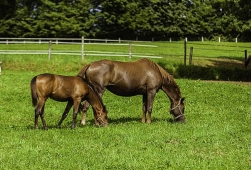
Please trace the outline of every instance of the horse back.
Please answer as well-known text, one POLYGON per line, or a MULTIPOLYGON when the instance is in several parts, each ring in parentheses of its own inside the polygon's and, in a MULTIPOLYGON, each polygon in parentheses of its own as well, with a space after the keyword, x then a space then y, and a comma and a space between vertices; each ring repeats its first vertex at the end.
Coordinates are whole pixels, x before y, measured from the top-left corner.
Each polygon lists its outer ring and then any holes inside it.
POLYGON ((161 87, 162 79, 161 74, 159 70, 157 65, 152 62, 148 62, 148 60, 140 60, 133 62, 123 62, 108 60, 99 60, 101 61, 92 62, 89 67, 86 71, 85 76, 86 80, 95 87, 102 88, 106 87, 110 91, 118 95, 123 95, 121 96, 145 93, 146 89, 157 89, 161 87))

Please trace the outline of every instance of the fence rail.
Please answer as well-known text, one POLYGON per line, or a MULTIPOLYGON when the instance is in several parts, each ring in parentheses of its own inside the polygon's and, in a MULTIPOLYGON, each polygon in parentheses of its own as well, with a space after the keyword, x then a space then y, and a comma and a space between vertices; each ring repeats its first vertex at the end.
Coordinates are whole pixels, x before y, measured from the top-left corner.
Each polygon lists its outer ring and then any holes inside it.
MULTIPOLYGON (((80 38, 4 38, 0 37, 0 44, 50 44, 48 49, 47 47, 39 50, 40 46, 37 50, 9 50, 7 47, 7 50, 0 50, 0 54, 39 54, 48 55, 49 60, 51 57, 51 55, 71 55, 82 56, 82 61, 85 56, 112 56, 135 57, 157 58, 161 58, 169 56, 175 57, 178 56, 184 56, 184 65, 186 65, 187 53, 189 57, 189 65, 192 65, 192 57, 201 57, 199 58, 208 57, 220 57, 242 58, 243 56, 243 51, 249 49, 250 44, 242 44, 238 43, 228 44, 224 44, 217 42, 213 44, 210 42, 193 42, 186 39, 184 42, 180 41, 172 42, 166 42, 165 44, 157 43, 151 43, 151 41, 143 41, 123 40, 119 39, 115 40, 105 39, 85 39, 84 37, 80 38), (71 47, 66 50, 55 50, 58 48, 53 44, 75 44, 80 46, 75 51, 71 50, 71 47), (92 46, 98 45, 99 46, 114 46, 114 50, 106 50, 106 48, 100 47, 98 49, 88 47, 89 45, 92 46), (139 51, 142 53, 137 53, 137 47, 147 47, 146 51, 139 51), (150 50, 148 48, 156 48, 159 50, 150 50), (120 47, 118 46, 128 46, 128 48, 120 47), (52 44, 56 48, 52 50, 52 44), (100 51, 101 48, 104 51, 100 51), (172 44, 170 46, 167 44, 172 44)), ((244 58, 248 58, 245 54, 244 58)))
MULTIPOLYGON (((82 56, 82 61, 84 58, 84 56, 120 56, 127 57, 131 58, 132 56, 135 57, 156 58, 162 58, 161 56, 157 56, 153 54, 137 53, 132 53, 132 48, 133 46, 138 47, 136 46, 143 47, 148 47, 153 48, 157 47, 156 45, 134 44, 131 43, 135 41, 126 40, 122 40, 118 39, 119 40, 99 39, 84 39, 84 37, 80 38, 0 38, 0 44, 48 44, 49 42, 49 49, 47 50, 0 50, 0 54, 41 54, 45 55, 48 54, 48 58, 50 59, 52 54, 59 55, 73 55, 82 56), (89 51, 85 50, 85 46, 86 44, 91 45, 99 45, 120 46, 126 46, 130 47, 128 53, 122 52, 115 52, 93 51, 89 51), (75 51, 69 50, 52 50, 52 44, 77 44, 82 45, 82 49, 77 51, 76 49, 75 51), (113 42, 118 42, 116 43, 113 42)), ((144 42, 142 41, 137 41, 137 43, 140 42, 144 42)))
MULTIPOLYGON (((83 37, 81 38, 11 38, 5 37, 7 38, 1 37, 0 38, 0 43, 3 44, 13 44, 18 43, 16 44, 24 43, 22 44, 29 43, 38 43, 36 44, 48 43, 50 40, 52 43, 61 44, 59 43, 65 44, 63 43, 72 44, 81 44, 82 42, 83 37)), ((129 43, 136 42, 147 42, 145 41, 140 41, 126 40, 116 39, 118 40, 110 39, 88 39, 84 38, 84 42, 86 43, 97 42, 103 42, 107 43, 116 42, 120 43, 131 42, 129 43)))

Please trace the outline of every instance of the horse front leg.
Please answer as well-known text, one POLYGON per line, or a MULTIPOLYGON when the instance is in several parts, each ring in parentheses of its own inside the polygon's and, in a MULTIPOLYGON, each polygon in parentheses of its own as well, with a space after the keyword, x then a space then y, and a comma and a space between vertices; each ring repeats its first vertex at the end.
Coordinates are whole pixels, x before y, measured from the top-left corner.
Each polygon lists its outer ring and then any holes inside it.
POLYGON ((67 116, 70 110, 73 105, 73 102, 72 101, 68 101, 68 102, 65 109, 59 122, 57 126, 59 129, 63 121, 67 116))
POLYGON ((82 113, 82 115, 81 124, 84 125, 86 124, 86 114, 90 105, 89 102, 85 101, 84 100, 84 104, 81 109, 82 113))
POLYGON ((147 95, 145 94, 143 94, 143 98, 142 101, 143 99, 142 104, 143 102, 142 109, 143 113, 142 114, 142 123, 145 123, 146 121, 146 117, 147 103, 147 95))

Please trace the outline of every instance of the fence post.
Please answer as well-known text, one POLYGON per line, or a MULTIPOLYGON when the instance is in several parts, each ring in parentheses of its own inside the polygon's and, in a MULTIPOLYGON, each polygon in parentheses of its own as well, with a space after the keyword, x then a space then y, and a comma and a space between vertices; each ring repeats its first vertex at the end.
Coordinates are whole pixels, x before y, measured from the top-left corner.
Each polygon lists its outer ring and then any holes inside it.
POLYGON ((82 52, 81 50, 82 62, 84 59, 84 36, 82 36, 82 52))
POLYGON ((49 45, 48 56, 49 61, 51 57, 51 51, 52 45, 52 41, 49 41, 49 45))
POLYGON ((192 65, 192 59, 193 51, 193 47, 190 47, 190 51, 189 60, 189 65, 192 65))
POLYGON ((184 41, 184 66, 186 66, 186 41, 184 41))
POLYGON ((247 50, 244 50, 244 61, 248 60, 247 59, 247 50))
POLYGON ((132 57, 132 46, 130 42, 129 44, 129 59, 133 58, 132 57))

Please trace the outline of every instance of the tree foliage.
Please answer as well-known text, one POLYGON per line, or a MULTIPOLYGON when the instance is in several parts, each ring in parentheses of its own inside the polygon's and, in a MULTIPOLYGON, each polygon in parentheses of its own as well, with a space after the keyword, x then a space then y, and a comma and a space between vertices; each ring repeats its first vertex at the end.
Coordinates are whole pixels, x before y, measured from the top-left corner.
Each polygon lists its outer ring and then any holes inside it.
POLYGON ((175 38, 180 39, 186 37, 197 39, 203 36, 208 39, 213 39, 219 36, 224 37, 227 41, 237 37, 247 42, 251 40, 251 1, 247 0, 148 0, 139 1, 135 0, 64 0, 1 0, 0 5, 0 37, 79 37, 83 36, 93 38, 99 38, 146 39, 150 40, 152 38, 159 40, 166 40, 170 38, 175 38))

